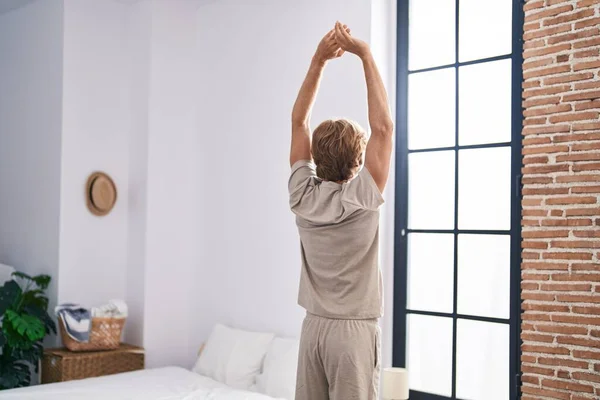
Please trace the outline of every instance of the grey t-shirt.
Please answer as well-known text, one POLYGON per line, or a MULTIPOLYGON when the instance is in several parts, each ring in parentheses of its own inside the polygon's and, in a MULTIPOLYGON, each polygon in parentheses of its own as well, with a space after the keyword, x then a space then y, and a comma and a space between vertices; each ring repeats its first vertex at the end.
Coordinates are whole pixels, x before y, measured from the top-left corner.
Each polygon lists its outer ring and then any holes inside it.
POLYGON ((341 184, 335 182, 323 181, 316 176, 316 167, 311 161, 302 160, 293 164, 289 183, 290 207, 295 215, 300 237, 301 245, 302 266, 299 293, 299 304, 309 312, 323 317, 345 319, 365 319, 378 318, 383 315, 382 288, 381 274, 378 263, 378 255, 379 207, 385 202, 375 182, 365 166, 352 180, 341 184))

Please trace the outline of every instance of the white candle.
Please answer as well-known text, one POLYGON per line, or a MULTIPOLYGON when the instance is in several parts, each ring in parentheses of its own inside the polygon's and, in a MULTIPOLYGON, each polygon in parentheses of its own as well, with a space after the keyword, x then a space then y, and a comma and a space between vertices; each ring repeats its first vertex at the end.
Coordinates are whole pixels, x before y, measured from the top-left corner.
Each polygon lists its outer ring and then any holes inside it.
POLYGON ((383 399, 388 400, 405 400, 409 399, 408 374, 408 370, 401 368, 385 368, 383 371, 383 380, 382 391, 383 399))

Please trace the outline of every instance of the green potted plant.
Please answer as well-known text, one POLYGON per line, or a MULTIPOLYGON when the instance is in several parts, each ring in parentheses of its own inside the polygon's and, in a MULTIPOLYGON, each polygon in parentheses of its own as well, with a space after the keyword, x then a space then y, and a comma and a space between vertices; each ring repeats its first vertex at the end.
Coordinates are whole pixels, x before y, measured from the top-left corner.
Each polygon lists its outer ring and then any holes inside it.
POLYGON ((0 287, 0 390, 26 386, 31 383, 32 368, 37 373, 40 360, 43 354, 43 338, 51 332, 56 334, 56 327, 48 312, 48 300, 45 293, 52 277, 46 275, 40 275, 32 277, 24 273, 14 272, 11 279, 0 287))

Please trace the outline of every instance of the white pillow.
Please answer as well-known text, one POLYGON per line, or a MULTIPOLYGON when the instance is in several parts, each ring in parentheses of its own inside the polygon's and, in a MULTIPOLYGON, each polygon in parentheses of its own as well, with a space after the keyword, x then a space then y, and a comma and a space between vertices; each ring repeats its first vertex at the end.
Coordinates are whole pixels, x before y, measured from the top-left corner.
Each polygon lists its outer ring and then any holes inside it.
POLYGON ((272 341, 265 358, 262 372, 256 379, 256 390, 267 395, 277 398, 282 398, 288 400, 294 400, 295 395, 296 377, 299 347, 299 341, 294 339, 286 339, 276 338, 272 341))
POLYGON ((248 390, 254 385, 256 377, 260 370, 263 359, 274 336, 273 334, 251 332, 229 328, 218 323, 214 328, 192 371, 223 383, 233 388, 248 390))

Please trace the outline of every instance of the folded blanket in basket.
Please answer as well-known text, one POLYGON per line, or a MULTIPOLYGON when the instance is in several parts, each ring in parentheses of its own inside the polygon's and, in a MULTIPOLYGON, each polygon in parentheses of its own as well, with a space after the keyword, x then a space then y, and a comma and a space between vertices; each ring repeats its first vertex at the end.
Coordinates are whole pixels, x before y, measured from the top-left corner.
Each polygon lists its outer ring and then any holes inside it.
POLYGON ((90 310, 87 309, 78 304, 66 303, 56 307, 55 310, 56 315, 62 319, 66 333, 73 339, 79 342, 88 342, 89 338, 89 333, 91 325, 91 315, 90 310))

